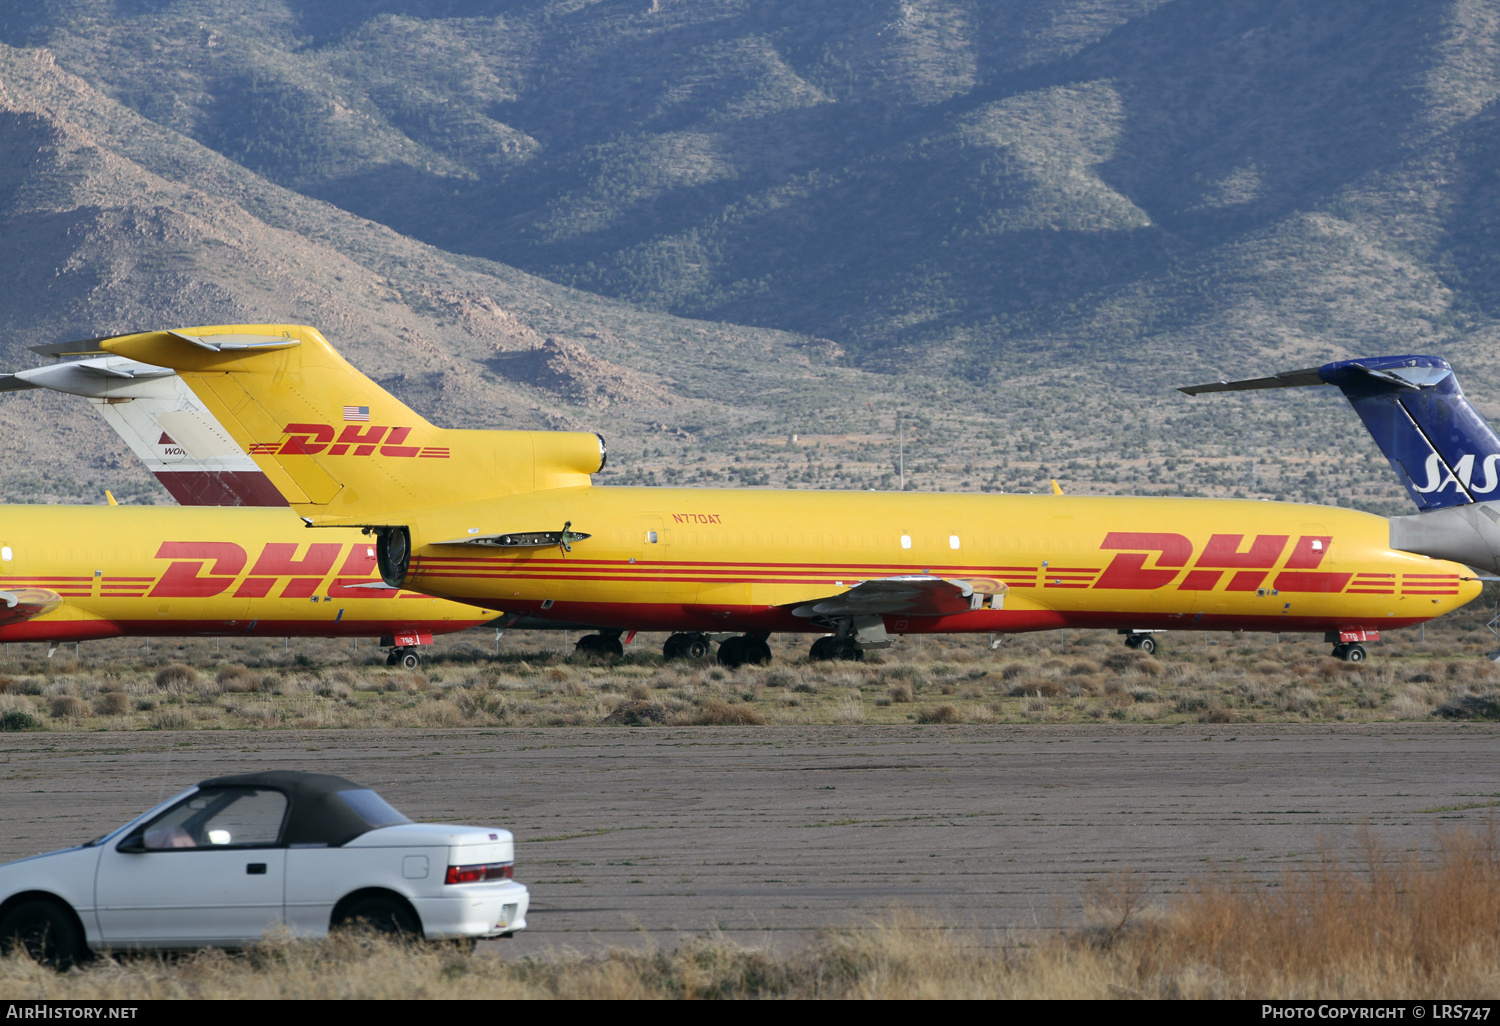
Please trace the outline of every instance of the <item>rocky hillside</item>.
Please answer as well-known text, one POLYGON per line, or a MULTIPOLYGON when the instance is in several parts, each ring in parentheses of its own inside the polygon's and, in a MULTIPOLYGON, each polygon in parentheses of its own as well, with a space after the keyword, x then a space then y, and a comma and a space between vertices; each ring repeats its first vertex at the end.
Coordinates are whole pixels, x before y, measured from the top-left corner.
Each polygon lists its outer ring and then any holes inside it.
MULTIPOLYGON (((558 0, 169 0, 152 4, 57 0, 0 5, 0 227, 7 234, 4 353, 26 363, 24 344, 164 323, 288 319, 317 323, 362 366, 440 422, 593 426, 617 439, 615 479, 891 487, 902 447, 909 486, 1031 490, 1055 475, 1077 490, 1277 495, 1400 509, 1402 498, 1342 403, 1315 395, 1184 400, 1169 385, 1375 352, 1434 351, 1451 357, 1487 414, 1500 415, 1500 266, 1496 266, 1500 2, 1477 0, 1422 3, 1080 0, 1034 3, 676 0, 580 4, 558 0)), ((123 452, 62 400, 27 394, 0 401, 13 495, 79 497, 133 472, 123 452)))

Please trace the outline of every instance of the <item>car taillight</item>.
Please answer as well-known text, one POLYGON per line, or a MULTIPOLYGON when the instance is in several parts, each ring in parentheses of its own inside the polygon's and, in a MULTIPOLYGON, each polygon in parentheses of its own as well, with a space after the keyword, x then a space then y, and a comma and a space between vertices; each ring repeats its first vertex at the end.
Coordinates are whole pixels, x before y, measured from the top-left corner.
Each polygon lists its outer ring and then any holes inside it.
POLYGON ((513 878, 513 863, 498 863, 461 866, 448 865, 444 884, 457 884, 509 879, 513 878))

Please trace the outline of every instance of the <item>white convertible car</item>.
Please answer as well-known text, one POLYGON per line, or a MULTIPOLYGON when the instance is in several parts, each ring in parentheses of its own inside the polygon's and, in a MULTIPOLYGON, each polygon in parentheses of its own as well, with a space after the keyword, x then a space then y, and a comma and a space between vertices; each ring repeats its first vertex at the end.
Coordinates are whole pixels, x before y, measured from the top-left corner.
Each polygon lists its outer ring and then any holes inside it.
POLYGON ((526 926, 529 890, 513 880, 513 837, 508 831, 484 827, 412 823, 372 790, 334 775, 273 771, 209 779, 121 827, 82 846, 0 865, 0 952, 22 945, 39 961, 65 967, 95 949, 237 947, 258 941, 269 929, 283 926, 295 936, 320 937, 339 925, 364 923, 381 932, 450 939, 508 936, 526 926))

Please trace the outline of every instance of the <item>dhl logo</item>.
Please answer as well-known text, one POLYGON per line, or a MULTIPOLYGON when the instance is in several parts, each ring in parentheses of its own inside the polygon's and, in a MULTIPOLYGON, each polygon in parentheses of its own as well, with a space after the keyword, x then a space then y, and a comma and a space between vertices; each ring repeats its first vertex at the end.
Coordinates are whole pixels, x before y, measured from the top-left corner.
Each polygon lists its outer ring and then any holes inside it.
MULTIPOLYGON (((245 567, 250 564, 249 553, 240 544, 229 542, 162 542, 155 558, 172 560, 159 579, 146 578, 116 579, 103 583, 103 595, 123 597, 145 595, 152 598, 204 598, 222 595, 235 585, 232 598, 267 598, 280 580, 285 580, 277 598, 315 598, 346 547, 344 543, 310 543, 301 559, 297 558, 298 543, 266 543, 246 574, 245 567)), ((391 592, 384 589, 361 588, 356 585, 377 583, 375 550, 367 545, 354 543, 325 591, 327 598, 390 598, 391 592)))
POLYGON ((381 456, 403 458, 450 458, 449 447, 404 445, 413 428, 355 424, 344 425, 341 431, 331 424, 290 423, 283 430, 284 440, 268 443, 253 443, 250 448, 251 455, 286 455, 371 456, 378 451, 381 456))

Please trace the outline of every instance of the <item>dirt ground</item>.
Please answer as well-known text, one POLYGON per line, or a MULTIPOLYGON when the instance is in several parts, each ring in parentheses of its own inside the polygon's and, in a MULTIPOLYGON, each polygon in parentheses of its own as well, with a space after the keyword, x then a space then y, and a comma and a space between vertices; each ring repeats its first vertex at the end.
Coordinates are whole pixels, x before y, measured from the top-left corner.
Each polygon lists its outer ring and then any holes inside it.
POLYGON ((1324 846, 1348 855, 1367 826, 1396 851, 1434 848, 1442 826, 1489 823, 1500 800, 1500 724, 1436 723, 1383 725, 807 726, 641 728, 0 733, 0 861, 85 841, 197 780, 224 773, 281 767, 335 772, 374 787, 415 819, 497 824, 517 836, 517 876, 533 889, 531 928, 514 940, 485 946, 505 957, 617 945, 668 947, 684 937, 714 931, 754 945, 796 946, 822 927, 860 923, 904 907, 983 934, 1076 924, 1087 882, 1122 869, 1144 870, 1157 900, 1178 892, 1196 875, 1227 868, 1265 879, 1304 865, 1324 846))

